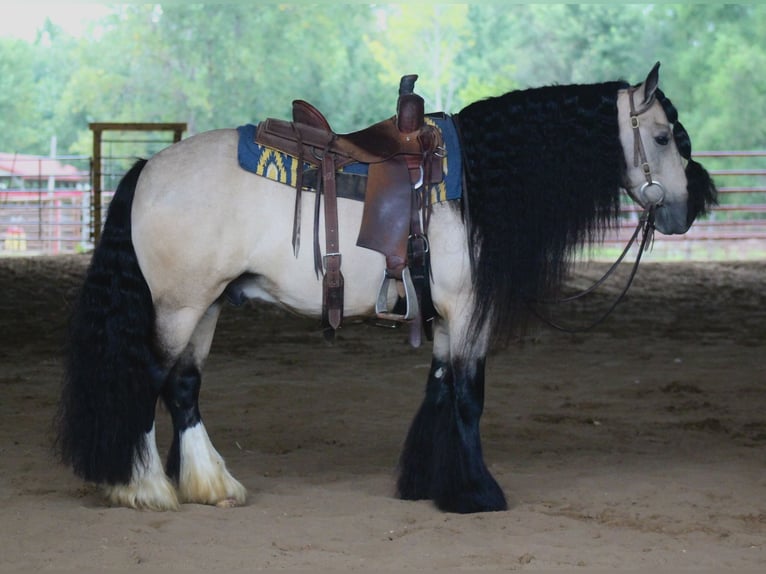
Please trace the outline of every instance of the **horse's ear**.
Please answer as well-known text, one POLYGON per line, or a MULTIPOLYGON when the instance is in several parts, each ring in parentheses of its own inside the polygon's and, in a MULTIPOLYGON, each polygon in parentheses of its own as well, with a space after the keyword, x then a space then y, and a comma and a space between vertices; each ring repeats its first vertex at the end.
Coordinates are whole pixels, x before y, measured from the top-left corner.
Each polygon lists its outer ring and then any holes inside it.
POLYGON ((649 73, 644 83, 644 104, 648 104, 653 98, 659 83, 659 73, 660 63, 658 60, 649 73))

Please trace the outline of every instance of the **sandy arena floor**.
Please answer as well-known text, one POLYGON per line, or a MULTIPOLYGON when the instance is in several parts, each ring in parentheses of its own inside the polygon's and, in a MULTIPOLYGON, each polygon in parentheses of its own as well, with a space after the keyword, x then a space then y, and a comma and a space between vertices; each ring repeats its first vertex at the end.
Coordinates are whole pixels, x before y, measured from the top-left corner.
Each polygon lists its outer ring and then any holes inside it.
MULTIPOLYGON (((405 502, 394 499, 394 471, 401 443, 421 399, 430 359, 430 349, 411 350, 404 342, 405 333, 358 323, 345 326, 334 348, 324 345, 314 323, 260 307, 225 310, 204 376, 201 406, 211 436, 232 471, 251 491, 247 506, 230 510, 188 504, 176 513, 155 513, 105 507, 97 490, 77 480, 50 456, 51 426, 61 374, 60 355, 68 306, 87 262, 86 256, 0 260, 0 570, 171 568, 226 572, 271 567, 318 571, 443 568, 520 570, 560 568, 766 570, 766 263, 643 264, 629 297, 605 323, 590 333, 574 336, 543 329, 489 358, 483 434, 486 460, 510 499, 509 512, 465 516, 440 513, 428 502, 405 502)), ((575 312, 583 320, 604 308, 619 286, 617 282, 575 312)), ((593 264, 578 271, 573 283, 584 285, 605 267, 593 264)), ((162 445, 168 446, 169 417, 159 413, 162 445)))

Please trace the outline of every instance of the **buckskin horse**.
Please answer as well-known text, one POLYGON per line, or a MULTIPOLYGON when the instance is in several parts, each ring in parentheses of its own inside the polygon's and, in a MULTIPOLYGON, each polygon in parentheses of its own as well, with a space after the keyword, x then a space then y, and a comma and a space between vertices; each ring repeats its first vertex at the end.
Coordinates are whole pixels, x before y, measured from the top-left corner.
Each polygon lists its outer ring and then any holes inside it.
POLYGON ((470 104, 456 114, 424 115, 412 90, 402 89, 396 116, 353 134, 334 134, 325 118, 307 102, 297 102, 292 123, 277 120, 243 128, 214 130, 190 137, 131 167, 118 186, 72 313, 58 421, 57 446, 62 460, 82 479, 102 485, 111 504, 151 510, 176 509, 181 501, 231 507, 246 503, 246 489, 231 474, 208 437, 198 404, 202 369, 223 304, 253 299, 267 301, 306 316, 321 318, 330 335, 344 316, 379 315, 409 322, 415 344, 422 332, 434 342, 424 399, 411 424, 398 465, 397 495, 404 500, 431 499, 443 511, 466 513, 507 509, 505 495, 483 461, 479 423, 483 408, 486 354, 493 345, 505 343, 527 323, 531 302, 556 295, 579 249, 603 238, 605 230, 617 224, 622 190, 645 211, 643 231, 682 235, 716 200, 716 189, 706 170, 691 157, 691 143, 671 102, 658 87, 659 62, 640 85, 617 81, 585 85, 559 85, 515 91, 470 104), (161 398, 173 420, 173 440, 164 468, 155 441, 155 406, 161 398), (269 151, 276 171, 292 164, 287 180, 245 170, 247 148, 269 151), (362 183, 362 198, 346 192, 347 179, 362 183), (439 187, 450 177, 459 193, 448 197, 439 187), (314 237, 313 249, 300 246, 300 237, 314 237), (260 144, 270 138, 278 143, 277 151, 260 144))

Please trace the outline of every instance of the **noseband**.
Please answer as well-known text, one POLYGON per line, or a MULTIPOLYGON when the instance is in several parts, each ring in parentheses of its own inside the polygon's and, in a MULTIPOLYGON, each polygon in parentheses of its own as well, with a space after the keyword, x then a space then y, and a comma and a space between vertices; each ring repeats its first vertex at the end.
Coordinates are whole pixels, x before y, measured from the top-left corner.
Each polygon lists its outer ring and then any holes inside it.
POLYGON ((634 98, 637 88, 632 88, 628 91, 630 107, 630 122, 634 137, 634 168, 640 165, 646 181, 638 192, 648 199, 646 209, 661 206, 665 197, 666 191, 663 185, 658 181, 652 178, 651 168, 648 162, 644 146, 639 128, 640 125, 639 116, 649 110, 656 100, 654 95, 638 109, 636 109, 634 98), (650 200, 644 192, 650 187, 655 187, 659 189, 659 198, 650 200))

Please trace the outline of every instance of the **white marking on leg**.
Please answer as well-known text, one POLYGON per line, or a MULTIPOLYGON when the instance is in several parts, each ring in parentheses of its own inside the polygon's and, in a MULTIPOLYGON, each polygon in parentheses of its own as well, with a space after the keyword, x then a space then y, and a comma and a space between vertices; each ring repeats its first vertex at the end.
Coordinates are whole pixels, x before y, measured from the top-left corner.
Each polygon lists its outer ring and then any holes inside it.
POLYGON ((246 488, 228 472, 223 459, 213 446, 202 422, 182 432, 180 439, 180 466, 179 493, 182 501, 229 507, 244 505, 246 498, 246 488))
POLYGON ((157 449, 154 425, 151 431, 144 436, 145 453, 144 458, 134 461, 134 466, 130 482, 126 484, 111 485, 105 486, 106 494, 111 504, 119 506, 159 511, 172 510, 177 510, 179 506, 178 499, 174 488, 164 471, 160 457, 157 449))

